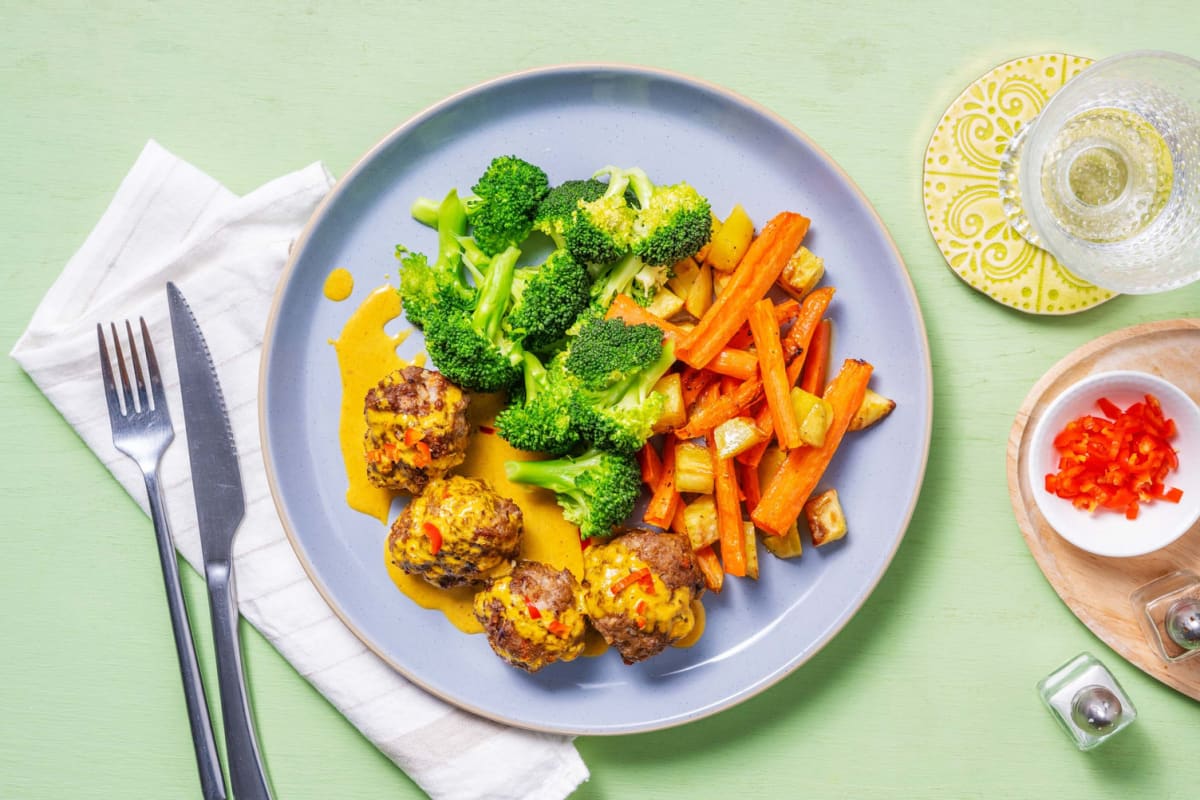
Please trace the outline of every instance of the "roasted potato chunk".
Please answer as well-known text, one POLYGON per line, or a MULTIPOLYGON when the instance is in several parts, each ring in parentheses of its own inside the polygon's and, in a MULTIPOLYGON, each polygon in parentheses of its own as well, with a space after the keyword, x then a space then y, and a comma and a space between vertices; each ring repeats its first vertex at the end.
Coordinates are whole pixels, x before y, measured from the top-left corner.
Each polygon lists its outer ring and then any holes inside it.
POLYGON ((849 430, 858 431, 869 427, 880 421, 894 410, 896 406, 895 401, 881 395, 868 387, 861 405, 849 424, 849 430))
POLYGON ((824 264, 823 259, 815 255, 805 247, 801 245, 789 260, 780 276, 777 283, 784 291, 795 299, 800 300, 818 284, 824 275, 824 264))
POLYGON ((814 545, 818 547, 843 538, 847 532, 847 522, 836 489, 829 489, 811 498, 804 504, 804 513, 808 522, 814 545))

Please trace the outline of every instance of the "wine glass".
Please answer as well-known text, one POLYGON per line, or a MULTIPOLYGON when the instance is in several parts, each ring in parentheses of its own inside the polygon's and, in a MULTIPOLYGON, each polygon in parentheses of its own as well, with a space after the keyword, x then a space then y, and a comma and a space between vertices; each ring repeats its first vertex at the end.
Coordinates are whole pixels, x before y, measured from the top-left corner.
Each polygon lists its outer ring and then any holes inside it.
POLYGON ((1200 279, 1200 61, 1177 54, 1157 51, 1136 51, 1101 60, 1077 75, 1052 96, 1039 114, 1013 138, 1001 159, 999 187, 1005 213, 1014 229, 1035 245, 1052 253, 1068 270, 1101 287, 1123 293, 1150 293, 1172 289, 1200 279))

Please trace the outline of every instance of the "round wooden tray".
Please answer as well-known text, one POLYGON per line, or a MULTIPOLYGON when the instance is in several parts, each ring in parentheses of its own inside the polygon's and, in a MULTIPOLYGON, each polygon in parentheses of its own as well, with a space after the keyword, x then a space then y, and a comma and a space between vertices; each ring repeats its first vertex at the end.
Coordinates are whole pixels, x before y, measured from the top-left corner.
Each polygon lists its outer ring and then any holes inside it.
POLYGON ((1026 474, 1024 454, 1032 434, 1033 425, 1049 403, 1070 385, 1092 373, 1121 369, 1132 369, 1152 373, 1168 379, 1200 403, 1200 319, 1180 319, 1136 325, 1107 335, 1086 344, 1062 359, 1033 387, 1016 416, 1007 447, 1007 469, 1010 494, 1019 527, 1041 571, 1064 602, 1083 623, 1118 654, 1148 674, 1196 700, 1200 700, 1200 657, 1173 664, 1164 661, 1146 640, 1129 597, 1136 588, 1179 568, 1200 572, 1200 522, 1167 548, 1136 558, 1105 558, 1082 551, 1058 536, 1037 510, 1031 494, 1031 478, 1042 478, 1026 474))

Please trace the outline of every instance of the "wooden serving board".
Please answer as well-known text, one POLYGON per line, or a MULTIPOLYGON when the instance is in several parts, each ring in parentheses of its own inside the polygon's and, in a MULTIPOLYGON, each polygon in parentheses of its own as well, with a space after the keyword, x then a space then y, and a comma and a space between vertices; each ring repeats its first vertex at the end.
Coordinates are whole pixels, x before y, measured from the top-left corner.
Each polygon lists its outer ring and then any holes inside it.
POLYGON ((1010 434, 1007 453, 1008 484, 1016 518, 1026 542, 1043 574, 1070 609, 1090 630, 1124 658, 1153 677, 1196 700, 1200 700, 1200 657, 1173 664, 1164 661, 1144 635, 1129 598, 1134 589, 1174 570, 1187 569, 1200 573, 1200 522, 1168 547, 1143 556, 1128 558, 1105 558, 1080 550, 1056 534, 1040 514, 1031 495, 1031 481, 1043 478, 1026 474, 1025 454, 1035 423, 1050 402, 1071 384, 1093 373, 1127 368, 1155 374, 1171 381, 1194 400, 1200 403, 1200 319, 1180 319, 1138 325, 1101 337, 1077 349, 1054 366, 1032 389, 1018 413, 1010 434))

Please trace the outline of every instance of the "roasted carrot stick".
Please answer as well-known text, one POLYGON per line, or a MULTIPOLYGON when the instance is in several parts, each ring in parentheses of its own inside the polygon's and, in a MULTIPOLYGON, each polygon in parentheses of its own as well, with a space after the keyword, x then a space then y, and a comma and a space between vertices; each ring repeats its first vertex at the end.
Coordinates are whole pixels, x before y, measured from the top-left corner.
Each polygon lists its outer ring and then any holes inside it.
POLYGON ((693 553, 697 563, 704 577, 707 589, 715 593, 720 593, 723 586, 724 574, 720 561, 711 545, 707 545, 693 553))
MULTIPOLYGON (((795 322, 783 340, 784 356, 790 363, 810 349, 811 340, 835 293, 834 287, 821 287, 805 296, 795 322)), ((797 371, 797 377, 793 377, 793 384, 799 375, 797 371)))
POLYGON ((791 389, 782 352, 781 339, 773 311, 773 304, 769 298, 763 298, 751 307, 748 317, 754 340, 767 402, 773 422, 774 431, 782 447, 789 450, 802 446, 801 432, 789 395, 791 389))
POLYGON ((744 380, 753 376, 758 369, 758 360, 755 355, 744 349, 738 349, 727 347, 719 352, 707 365, 707 369, 722 375, 738 378, 744 380))
POLYGON ((833 416, 823 444, 819 447, 808 447, 792 450, 783 465, 763 490, 761 498, 751 517, 757 527, 773 535, 783 535, 797 518, 833 457, 852 419, 862 402, 873 367, 864 361, 847 358, 842 368, 823 395, 833 408, 833 416))
POLYGON ((800 388, 812 394, 821 395, 825 388, 830 353, 832 333, 832 322, 825 318, 818 326, 812 338, 812 343, 809 350, 800 379, 800 388))
POLYGON ((643 481, 652 492, 657 490, 662 472, 662 461, 652 442, 647 441, 639 451, 637 455, 643 481))
POLYGON ((687 332, 677 346, 677 356, 687 363, 698 367, 707 365, 726 344, 745 320, 750 305, 765 296, 806 234, 809 226, 809 219, 793 212, 782 212, 770 220, 750 246, 725 288, 691 331, 687 332))
POLYGON ((719 379, 718 374, 706 369, 698 369, 691 367, 686 367, 681 374, 681 391, 683 396, 685 408, 689 410, 711 384, 716 383, 719 379))
POLYGON ((682 428, 674 431, 681 440, 706 435, 722 423, 740 414, 753 403, 762 389, 762 382, 755 377, 742 383, 732 392, 723 392, 707 399, 706 403, 697 405, 689 417, 688 423, 682 428))
POLYGON ((662 460, 660 479, 643 516, 646 523, 665 529, 671 524, 677 507, 683 501, 675 486, 676 439, 674 435, 668 433, 664 440, 664 450, 662 460))
POLYGON ((720 458, 713 437, 709 437, 708 448, 712 458, 714 479, 714 497, 716 508, 719 539, 725 571, 734 576, 744 576, 746 572, 745 532, 742 523, 740 499, 740 491, 737 482, 733 460, 720 458))
MULTIPOLYGON (((798 317, 801 305, 795 300, 790 298, 774 306, 774 311, 777 324, 781 329, 798 317)), ((751 330, 747 324, 743 324, 729 341, 728 348, 745 349, 753 342, 751 330)))
POLYGON ((761 499, 761 491, 757 465, 750 465, 739 463, 736 466, 740 486, 742 490, 745 508, 748 512, 753 513, 761 499))

